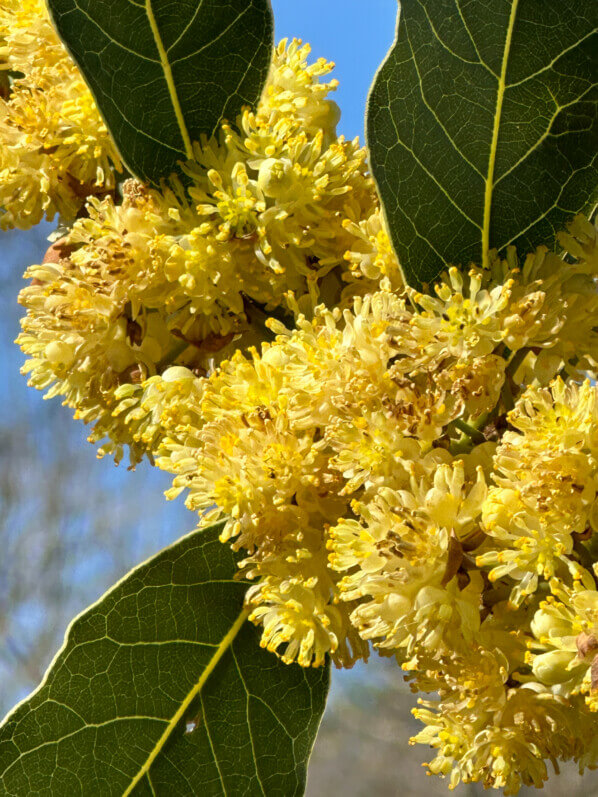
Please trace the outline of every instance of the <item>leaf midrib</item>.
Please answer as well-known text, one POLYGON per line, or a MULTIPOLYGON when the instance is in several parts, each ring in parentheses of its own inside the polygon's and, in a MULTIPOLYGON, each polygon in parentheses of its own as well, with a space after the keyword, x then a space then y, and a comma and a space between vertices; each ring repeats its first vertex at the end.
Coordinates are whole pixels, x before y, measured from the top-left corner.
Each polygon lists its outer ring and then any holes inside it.
POLYGON ((506 89, 506 78, 508 62, 511 48, 512 38, 519 0, 513 0, 506 35, 500 75, 498 79, 497 94, 493 128, 485 187, 483 220, 482 227, 482 264, 484 268, 489 268, 490 228, 494 182, 494 175, 503 102, 506 89))
POLYGON ((221 642, 203 671, 197 682, 188 693, 171 719, 142 766, 138 771, 127 788, 123 793, 123 797, 128 797, 139 782, 149 771, 153 763, 164 747, 172 733, 180 721, 194 699, 201 691, 207 680, 224 654, 232 644, 248 617, 249 613, 248 609, 243 609, 221 642))
POLYGON ((168 55, 164 46, 156 20, 152 8, 152 0, 145 0, 145 9, 158 52, 165 78, 169 94, 173 107, 183 142, 187 159, 193 160, 193 149, 189 133, 184 118, 181 105, 174 80, 168 55))

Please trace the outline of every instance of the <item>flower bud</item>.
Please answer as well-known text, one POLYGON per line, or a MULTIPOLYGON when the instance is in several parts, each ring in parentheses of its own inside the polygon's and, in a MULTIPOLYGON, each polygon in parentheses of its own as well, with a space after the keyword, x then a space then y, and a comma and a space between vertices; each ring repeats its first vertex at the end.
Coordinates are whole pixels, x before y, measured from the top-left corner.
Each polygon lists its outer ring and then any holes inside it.
POLYGON ((74 358, 74 346, 63 341, 56 340, 51 342, 45 347, 44 354, 47 360, 54 365, 59 365, 67 367, 71 364, 74 358))
POLYGON ((257 183, 259 187, 267 197, 280 199, 287 196, 293 184, 293 168, 291 162, 285 159, 268 158, 261 163, 259 170, 257 183))
POLYGON ((558 684, 571 679, 571 673, 568 667, 575 657, 575 653, 568 651, 554 650, 547 653, 537 656, 534 660, 532 668, 535 677, 543 683, 549 685, 558 684))

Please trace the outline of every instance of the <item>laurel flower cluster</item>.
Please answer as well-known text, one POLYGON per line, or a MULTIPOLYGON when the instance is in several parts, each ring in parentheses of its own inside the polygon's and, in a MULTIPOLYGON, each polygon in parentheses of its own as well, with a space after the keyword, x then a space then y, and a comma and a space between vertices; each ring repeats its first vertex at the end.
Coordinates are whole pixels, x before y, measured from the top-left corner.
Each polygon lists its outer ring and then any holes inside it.
POLYGON ((122 170, 119 156, 89 90, 53 28, 43 0, 0 0, 0 102, 0 227, 28 229, 45 217, 51 219, 58 213, 64 220, 72 220, 83 205, 87 196, 111 192, 115 187, 118 172, 122 170))
MULTIPOLYGON (((276 47, 267 85, 256 112, 246 111, 239 122, 239 132, 224 124, 221 136, 196 148, 196 160, 185 169, 194 182, 189 191, 196 212, 201 233, 235 246, 235 261, 245 283, 245 290, 269 311, 281 303, 289 310, 287 295, 291 293, 303 313, 310 314, 318 302, 337 305, 351 269, 357 271, 370 290, 377 286, 377 275, 367 271, 367 252, 355 260, 351 254, 358 232, 347 220, 368 218, 378 213, 378 201, 365 162, 366 153, 357 140, 349 141, 335 135, 339 109, 326 95, 337 87, 337 81, 321 82, 334 66, 323 59, 308 65, 309 45, 284 40, 276 47)), ((389 247, 387 234, 381 229, 370 249, 389 247)), ((394 253, 388 268, 395 281, 400 281, 400 270, 394 253)))
POLYGON ((580 381, 597 369, 598 343, 594 319, 598 310, 598 298, 596 292, 596 279, 598 272, 597 227, 582 216, 577 216, 569 225, 567 231, 559 234, 559 242, 568 256, 559 256, 542 246, 526 257, 521 265, 511 248, 505 261, 496 260, 491 271, 492 280, 502 281, 510 274, 514 276, 513 299, 509 332, 504 341, 511 350, 525 349, 526 353, 515 376, 517 383, 523 385, 535 382, 544 386, 558 374, 580 381))
MULTIPOLYGON (((560 237, 563 256, 541 247, 520 261, 512 248, 486 268, 450 269, 427 294, 404 286, 360 145, 337 136, 338 107, 328 97, 336 82, 323 80, 332 66, 321 60, 308 65, 308 46, 284 40, 275 50, 269 80, 259 105, 195 146, 194 159, 183 166, 189 183, 173 181, 158 191, 127 180, 118 203, 110 194, 89 198, 84 212, 41 264, 30 267, 21 300, 28 310, 18 342, 29 357, 24 369, 33 385, 63 399, 92 429, 90 438, 119 461, 128 449, 132 465, 146 455, 174 477, 168 498, 184 493, 201 526, 223 520, 222 541, 241 553, 239 573, 252 583, 245 596, 251 619, 262 631, 262 645, 289 663, 320 667, 328 658, 345 667, 375 651, 395 658, 415 692, 425 693, 414 713, 425 726, 411 741, 432 747, 429 772, 460 782, 479 782, 513 795, 523 785, 542 786, 549 763, 574 758, 582 768, 598 766, 598 411, 598 240, 595 227, 579 216, 560 237)), ((17 26, 12 34, 0 29, 1 57, 28 50, 17 26)), ((4 104, 16 103, 19 87, 14 61, 4 104)), ((62 63, 62 50, 53 48, 35 75, 62 63)))
POLYGON ((420 699, 420 706, 412 713, 426 725, 410 742, 430 745, 437 754, 427 765, 431 774, 449 777, 450 789, 462 783, 481 782, 485 788, 501 789, 505 795, 517 794, 522 785, 542 788, 548 777, 548 761, 558 769, 558 761, 573 759, 583 762, 596 759, 596 748, 590 737, 595 731, 595 719, 578 700, 565 700, 543 689, 539 684, 529 683, 510 688, 502 684, 505 674, 495 670, 493 685, 484 669, 483 653, 474 649, 475 663, 464 677, 477 679, 469 682, 455 671, 460 662, 456 659, 450 664, 455 670, 450 686, 440 690, 442 697, 434 700, 420 699), (471 699, 469 704, 463 700, 463 692, 471 699))
MULTIPOLYGON (((367 285, 376 286, 376 275, 366 265, 378 248, 396 285, 401 271, 379 220, 375 239, 364 248, 347 219, 377 216, 378 202, 366 169, 364 148, 336 136, 337 107, 326 97, 337 84, 320 80, 333 66, 322 60, 308 65, 309 47, 295 40, 276 47, 267 88, 256 112, 246 110, 238 121, 238 133, 226 124, 215 138, 196 146, 196 160, 185 167, 192 182, 188 190, 175 180, 158 192, 131 180, 124 182, 120 204, 111 196, 88 198, 86 212, 60 241, 52 262, 30 267, 25 276, 32 281, 19 298, 28 310, 18 342, 29 357, 24 369, 34 386, 63 397, 79 418, 95 425, 90 437, 93 442, 105 439, 100 452, 123 458, 127 444, 132 465, 151 453, 160 436, 154 422, 149 436, 141 416, 146 403, 144 383, 174 366, 190 369, 198 379, 207 376, 222 359, 272 336, 263 323, 273 311, 291 320, 298 312, 313 314, 313 307, 322 299, 334 304, 367 285)), ((153 418, 157 412, 152 400, 147 407, 153 418)))
POLYGON ((598 416, 598 393, 588 380, 580 385, 557 378, 549 388, 530 387, 522 396, 508 417, 511 428, 504 433, 494 458, 494 484, 484 510, 484 525, 489 538, 487 547, 492 548, 479 556, 478 564, 493 565, 488 575, 492 580, 507 574, 518 582, 511 600, 518 605, 525 595, 537 591, 539 577, 549 580, 568 571, 575 580, 580 578, 581 567, 578 557, 572 555, 576 540, 594 533, 596 521, 596 481, 598 474, 596 423, 598 416))
POLYGON ((246 594, 251 620, 262 628, 262 645, 287 661, 317 667, 329 656, 344 667, 376 650, 395 656, 415 690, 434 694, 415 711, 426 727, 413 739, 437 750, 429 770, 457 782, 479 781, 514 794, 521 784, 541 785, 547 776, 546 761, 573 758, 583 767, 598 764, 598 750, 585 741, 596 708, 595 529, 598 388, 580 376, 592 376, 595 348, 589 320, 596 302, 596 236, 592 226, 577 218, 564 239, 570 254, 565 260, 540 248, 520 265, 512 251, 488 271, 474 268, 465 276, 451 268, 429 295, 394 287, 373 209, 356 230, 349 214, 343 228, 354 235, 346 285, 360 285, 351 267, 361 262, 363 278, 379 282, 375 292, 357 290, 334 309, 312 305, 318 294, 288 290, 277 310, 285 322, 270 316, 271 302, 247 286, 235 305, 235 285, 244 281, 243 259, 231 253, 251 245, 255 265, 261 237, 235 237, 224 216, 205 211, 201 230, 188 231, 200 210, 176 187, 160 195, 129 183, 121 206, 95 199, 52 260, 29 271, 34 283, 23 293, 29 312, 21 338, 33 382, 63 396, 85 420, 96 419, 94 438, 106 437, 105 449, 119 457, 128 443, 134 460, 145 451, 175 477, 168 498, 186 492, 187 506, 200 515, 200 526, 223 518, 222 541, 243 552, 239 571, 253 583, 246 594), (583 320, 588 326, 574 353, 561 340, 562 330, 583 320), (223 272, 222 294, 208 262, 223 272))
MULTIPOLYGON (((346 309, 318 306, 310 318, 290 299, 296 325, 267 320, 276 340, 222 360, 206 380, 196 380, 190 370, 169 375, 176 383, 201 383, 190 404, 160 393, 160 419, 165 425, 157 463, 175 476, 168 498, 186 491, 188 507, 199 513, 201 525, 225 519, 222 540, 245 552, 240 570, 254 582, 247 595, 253 622, 263 627, 262 644, 286 660, 317 667, 328 654, 342 667, 367 656, 371 647, 395 656, 416 691, 435 693, 415 711, 426 727, 413 739, 437 750, 428 768, 455 783, 477 781, 513 793, 523 784, 540 786, 547 777, 546 761, 573 758, 583 767, 598 764, 598 750, 586 742, 594 719, 598 622, 594 560, 597 388, 576 376, 593 375, 594 341, 589 333, 573 353, 560 342, 561 329, 571 320, 555 311, 550 297, 559 296, 579 320, 596 302, 596 240, 593 228, 577 218, 568 233, 570 257, 566 260, 541 249, 520 265, 511 251, 506 261, 494 260, 492 273, 474 268, 466 277, 451 269, 431 294, 392 290, 389 278, 379 273, 380 290, 356 296, 346 309), (544 350, 559 361, 548 369, 537 365, 544 350)), ((157 375, 141 386, 148 396, 162 384, 157 375)), ((143 411, 129 403, 122 413, 143 411)))

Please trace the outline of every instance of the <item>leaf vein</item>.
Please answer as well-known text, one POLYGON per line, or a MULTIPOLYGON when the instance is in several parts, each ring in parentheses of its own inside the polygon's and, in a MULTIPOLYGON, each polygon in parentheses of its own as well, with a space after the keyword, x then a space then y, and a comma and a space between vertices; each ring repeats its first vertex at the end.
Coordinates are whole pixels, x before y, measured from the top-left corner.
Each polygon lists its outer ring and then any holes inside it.
POLYGON ((568 130, 561 134, 554 136, 551 135, 551 129, 554 122, 560 113, 567 108, 574 105, 585 97, 588 92, 592 90, 595 86, 590 86, 584 93, 570 102, 560 106, 557 104, 556 99, 550 92, 555 103, 556 109, 546 126, 545 132, 541 135, 530 149, 523 155, 506 171, 494 182, 494 188, 505 178, 511 173, 525 160, 535 151, 539 148, 544 141, 549 137, 560 137, 558 136, 579 132, 579 130, 572 131, 568 130))
MULTIPOLYGON (((96 26, 101 33, 105 36, 109 43, 113 44, 123 50, 140 59, 151 63, 160 64, 159 60, 144 55, 122 43, 106 32, 100 23, 95 20, 86 10, 79 5, 78 0, 73 0, 75 8, 89 20, 92 24, 96 26)), ((65 16, 69 13, 73 12, 66 12, 65 16)))
POLYGON ((202 695, 199 695, 202 715, 208 741, 217 770, 223 794, 226 797, 227 793, 226 787, 218 758, 215 749, 210 732, 208 720, 207 719, 202 695))
POLYGON ((484 197, 484 207, 482 237, 482 263, 485 268, 489 267, 490 234, 490 227, 494 181, 494 175, 503 102, 505 93, 506 75, 511 46, 512 38, 519 0, 512 0, 511 10, 505 40, 501 71, 498 83, 496 104, 489 156, 488 167, 484 197))
POLYGON ((149 769, 192 701, 197 695, 201 695, 201 691, 205 683, 226 651, 230 646, 248 617, 249 611, 243 608, 239 615, 223 639, 202 673, 194 687, 190 690, 173 716, 142 767, 133 779, 128 789, 124 792, 123 797, 127 797, 139 781, 149 769))
POLYGON ((245 9, 234 19, 213 39, 206 43, 200 48, 180 58, 173 61, 173 65, 182 63, 190 58, 195 57, 203 52, 204 50, 213 45, 220 39, 227 34, 229 30, 238 24, 239 20, 251 9, 252 4, 250 1, 245 9))
POLYGON ((596 30, 592 30, 554 57, 549 63, 540 69, 517 82, 507 84, 506 88, 508 89, 520 86, 547 71, 553 68, 556 63, 566 54, 573 50, 581 44, 587 39, 596 34, 596 30))
POLYGON ((448 141, 458 155, 483 179, 482 173, 461 151, 451 137, 447 129, 442 123, 440 119, 428 102, 425 95, 423 82, 417 60, 416 54, 411 42, 407 25, 405 25, 405 29, 412 57, 413 64, 417 74, 421 97, 425 106, 432 115, 434 119, 445 135, 448 141))

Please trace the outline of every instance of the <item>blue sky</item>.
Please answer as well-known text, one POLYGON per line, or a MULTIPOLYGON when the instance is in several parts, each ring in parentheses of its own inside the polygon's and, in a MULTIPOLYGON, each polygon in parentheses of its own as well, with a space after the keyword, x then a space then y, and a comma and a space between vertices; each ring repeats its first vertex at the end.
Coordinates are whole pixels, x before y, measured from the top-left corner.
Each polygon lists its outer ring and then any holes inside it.
POLYGON ((284 37, 297 37, 311 44, 313 57, 323 57, 336 63, 334 75, 340 82, 335 98, 343 111, 339 131, 350 139, 357 135, 362 136, 366 97, 376 70, 393 41, 397 10, 397 0, 292 0, 272 0, 275 22, 275 36, 277 41, 284 37))

